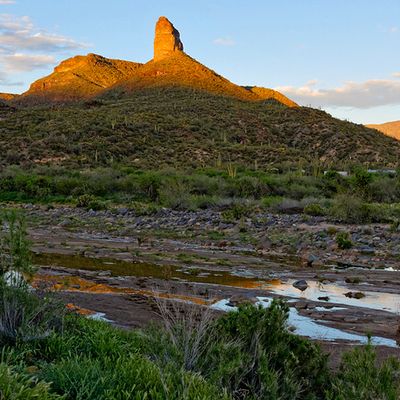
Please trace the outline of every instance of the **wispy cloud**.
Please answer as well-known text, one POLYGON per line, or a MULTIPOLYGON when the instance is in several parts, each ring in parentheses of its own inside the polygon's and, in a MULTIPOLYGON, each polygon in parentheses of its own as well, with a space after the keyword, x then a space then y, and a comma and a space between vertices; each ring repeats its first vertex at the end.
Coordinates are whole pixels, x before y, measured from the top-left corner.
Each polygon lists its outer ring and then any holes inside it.
POLYGON ((400 78, 400 72, 396 72, 392 74, 393 77, 400 78))
POLYGON ((321 89, 316 87, 318 81, 311 81, 300 87, 287 86, 277 87, 276 89, 303 105, 339 107, 349 107, 353 108, 366 109, 378 106, 400 104, 400 81, 392 79, 372 79, 362 82, 346 82, 340 87, 329 89, 321 89))
POLYGON ((11 53, 12 52, 25 50, 36 51, 57 52, 76 49, 83 47, 85 45, 67 37, 46 32, 47 31, 36 28, 30 18, 26 16, 18 17, 7 14, 0 14, 0 49, 11 53))
POLYGON ((0 0, 0 5, 8 5, 15 4, 15 1, 13 0, 0 0))
POLYGON ((213 42, 215 45, 224 46, 234 46, 236 43, 232 38, 228 37, 222 37, 214 40, 213 42))
MULTIPOLYGON (((14 73, 27 72, 52 66, 55 64, 57 56, 61 56, 65 57, 70 51, 80 49, 86 45, 68 37, 57 34, 51 33, 43 29, 37 28, 29 16, 25 16, 19 17, 8 14, 0 14, 0 67, 3 74, 0 78, 0 85, 6 85, 12 81, 14 73)), ((12 4, 7 0, 0 0, 0 4, 12 4)))

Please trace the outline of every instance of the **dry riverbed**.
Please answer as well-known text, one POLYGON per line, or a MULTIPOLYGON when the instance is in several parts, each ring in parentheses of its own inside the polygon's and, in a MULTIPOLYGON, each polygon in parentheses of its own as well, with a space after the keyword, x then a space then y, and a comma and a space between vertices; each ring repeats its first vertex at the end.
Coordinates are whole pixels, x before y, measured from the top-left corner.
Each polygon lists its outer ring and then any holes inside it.
POLYGON ((24 206, 28 219, 30 235, 35 253, 34 260, 40 268, 35 279, 36 284, 45 284, 55 289, 66 302, 94 312, 96 317, 105 318, 122 327, 138 327, 158 318, 154 297, 168 298, 214 308, 218 313, 233 309, 242 302, 251 302, 267 307, 273 297, 285 298, 290 306, 289 323, 297 333, 319 341, 329 350, 347 347, 365 342, 368 333, 383 354, 399 354, 400 298, 400 233, 387 225, 356 226, 335 224, 320 217, 262 214, 236 222, 224 221, 220 213, 215 211, 182 212, 163 210, 152 216, 139 216, 126 209, 98 212, 66 207, 51 208, 30 205, 24 206), (348 231, 354 246, 346 251, 338 249, 335 238, 337 232, 348 231))

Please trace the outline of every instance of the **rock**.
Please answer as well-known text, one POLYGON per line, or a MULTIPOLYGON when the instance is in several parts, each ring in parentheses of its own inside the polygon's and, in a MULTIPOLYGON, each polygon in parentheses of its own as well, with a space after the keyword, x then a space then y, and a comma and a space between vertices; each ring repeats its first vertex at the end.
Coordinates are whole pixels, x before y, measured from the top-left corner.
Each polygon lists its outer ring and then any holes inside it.
POLYGON ((180 35, 171 22, 167 18, 162 16, 159 19, 156 25, 155 33, 154 48, 154 56, 153 60, 158 61, 162 60, 172 55, 176 52, 183 52, 183 45, 180 39, 180 35))
POLYGON ((295 281, 292 286, 296 288, 301 291, 305 291, 308 287, 308 283, 304 280, 297 280, 299 281, 295 281))
POLYGON ((317 298, 319 299, 317 300, 324 301, 328 301, 330 300, 329 296, 321 296, 317 298))
POLYGON ((319 260, 320 259, 316 256, 312 254, 310 254, 307 259, 307 265, 308 267, 312 267, 315 262, 319 260))
POLYGON ((361 292, 348 292, 344 294, 346 297, 351 298, 360 299, 365 297, 365 294, 361 292))
POLYGON ((258 299, 254 297, 244 296, 246 295, 236 294, 238 295, 233 295, 229 300, 229 301, 227 305, 231 307, 235 307, 244 304, 255 304, 258 300, 258 299))

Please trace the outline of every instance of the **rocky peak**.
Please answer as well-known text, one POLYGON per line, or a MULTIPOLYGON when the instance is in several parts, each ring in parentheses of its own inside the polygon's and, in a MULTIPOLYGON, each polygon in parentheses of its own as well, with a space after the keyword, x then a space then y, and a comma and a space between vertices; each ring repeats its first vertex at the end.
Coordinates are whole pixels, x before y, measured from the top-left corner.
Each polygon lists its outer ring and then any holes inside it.
POLYGON ((173 55, 174 52, 183 52, 183 44, 180 39, 180 35, 177 29, 173 25, 167 18, 162 16, 157 22, 155 31, 154 50, 154 61, 159 61, 173 55))

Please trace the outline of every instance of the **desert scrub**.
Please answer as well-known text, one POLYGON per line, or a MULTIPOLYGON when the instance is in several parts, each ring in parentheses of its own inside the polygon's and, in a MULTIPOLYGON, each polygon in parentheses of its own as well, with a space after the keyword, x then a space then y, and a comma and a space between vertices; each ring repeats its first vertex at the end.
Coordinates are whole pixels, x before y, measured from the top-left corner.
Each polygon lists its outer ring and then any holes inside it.
POLYGON ((342 194, 335 197, 330 211, 331 216, 336 219, 342 222, 349 223, 369 223, 371 220, 371 214, 370 210, 368 206, 363 200, 358 197, 353 196, 348 194, 342 194))
POLYGON ((396 400, 400 398, 400 363, 398 359, 391 357, 379 364, 376 359, 376 354, 371 344, 361 348, 356 348, 349 352, 344 354, 338 373, 333 380, 333 388, 328 391, 326 398, 328 400, 374 400, 379 399, 392 400, 396 400))
POLYGON ((343 250, 346 249, 350 249, 353 245, 350 235, 348 232, 340 232, 336 234, 336 241, 338 248, 343 250))
POLYGON ((322 216, 326 214, 326 210, 318 203, 311 203, 307 205, 304 208, 303 212, 308 215, 315 216, 322 216))

